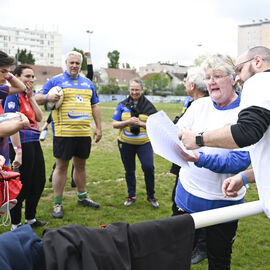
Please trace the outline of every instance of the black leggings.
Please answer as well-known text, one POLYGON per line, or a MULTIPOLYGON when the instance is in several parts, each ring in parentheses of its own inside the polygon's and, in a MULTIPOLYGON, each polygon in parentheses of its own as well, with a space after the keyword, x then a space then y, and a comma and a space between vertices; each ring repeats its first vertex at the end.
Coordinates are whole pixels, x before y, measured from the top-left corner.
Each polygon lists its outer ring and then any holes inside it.
MULTIPOLYGON (((25 219, 29 220, 35 218, 37 206, 45 185, 46 180, 45 173, 45 166, 43 154, 39 141, 36 142, 24 143, 22 145, 22 164, 19 169, 20 174, 20 179, 23 185, 22 189, 20 193, 17 198, 17 204, 11 211, 11 218, 12 224, 19 224, 21 221, 21 216, 22 204, 25 199, 25 219)), ((15 153, 11 144, 10 145, 10 159, 12 164, 15 157, 15 153)))

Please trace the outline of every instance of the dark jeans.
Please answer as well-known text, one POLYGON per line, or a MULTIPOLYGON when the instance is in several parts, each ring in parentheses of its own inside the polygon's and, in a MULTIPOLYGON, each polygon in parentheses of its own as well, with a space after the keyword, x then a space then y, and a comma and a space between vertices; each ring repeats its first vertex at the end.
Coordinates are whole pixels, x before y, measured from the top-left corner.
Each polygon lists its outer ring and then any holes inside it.
POLYGON ((141 167, 144 173, 145 182, 146 186, 147 196, 151 198, 154 197, 154 192, 155 194, 154 188, 155 180, 154 173, 154 169, 153 150, 150 142, 146 143, 142 145, 134 145, 121 142, 118 139, 118 145, 121 156, 122 161, 126 172, 125 174, 128 190, 128 197, 136 197, 136 178, 135 174, 136 166, 136 153, 141 163, 141 167))
MULTIPOLYGON (((238 219, 237 221, 224 223, 207 227, 206 228, 207 253, 208 261, 208 270, 230 270, 231 259, 232 247, 235 237, 238 224, 238 219)), ((197 241, 200 233, 200 229, 195 231, 195 235, 194 248, 197 241)), ((187 213, 184 211, 178 211, 178 215, 181 215, 187 213)))
MULTIPOLYGON (((25 199, 25 218, 28 220, 35 218, 37 206, 45 185, 46 180, 45 175, 45 166, 43 154, 41 147, 39 142, 32 142, 28 143, 22 143, 22 164, 19 169, 20 174, 20 179, 23 185, 20 193, 17 198, 17 203, 15 207, 11 211, 11 218, 12 224, 18 224, 21 222, 22 208, 22 204, 25 199)), ((15 157, 15 153, 13 149, 12 145, 10 145, 10 158, 12 163, 15 157)))

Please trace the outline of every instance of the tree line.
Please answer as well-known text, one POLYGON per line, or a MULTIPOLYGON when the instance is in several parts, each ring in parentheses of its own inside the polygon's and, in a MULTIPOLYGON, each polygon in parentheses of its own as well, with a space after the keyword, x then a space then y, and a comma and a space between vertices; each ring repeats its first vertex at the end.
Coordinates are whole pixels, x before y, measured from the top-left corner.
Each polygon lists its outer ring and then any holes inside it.
MULTIPOLYGON (((150 76, 144 80, 144 86, 145 94, 159 95, 164 96, 169 95, 183 96, 187 95, 184 84, 180 83, 172 92, 170 86, 170 79, 167 74, 155 73, 150 76)), ((115 78, 110 78, 108 84, 100 86, 93 80, 94 85, 100 94, 128 94, 128 87, 125 85, 119 85, 115 78)), ((28 53, 26 49, 18 49, 15 57, 16 61, 16 64, 35 64, 35 59, 30 50, 28 53)), ((109 60, 107 64, 107 68, 112 68, 119 69, 120 65, 119 61, 120 57, 120 52, 116 50, 111 51, 113 52, 108 52, 107 56, 109 60)), ((82 54, 83 60, 81 69, 86 72, 87 68, 87 60, 83 50, 73 48, 73 50, 78 52, 82 54)), ((121 68, 127 69, 131 69, 130 64, 128 63, 123 63, 121 68)))

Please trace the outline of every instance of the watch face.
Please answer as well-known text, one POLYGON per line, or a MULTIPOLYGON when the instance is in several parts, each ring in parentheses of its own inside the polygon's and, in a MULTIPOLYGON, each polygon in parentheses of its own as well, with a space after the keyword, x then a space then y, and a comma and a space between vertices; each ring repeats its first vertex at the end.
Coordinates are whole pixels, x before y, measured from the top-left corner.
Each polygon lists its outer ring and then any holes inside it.
POLYGON ((202 134, 200 134, 196 136, 196 144, 199 146, 203 146, 203 138, 202 134))

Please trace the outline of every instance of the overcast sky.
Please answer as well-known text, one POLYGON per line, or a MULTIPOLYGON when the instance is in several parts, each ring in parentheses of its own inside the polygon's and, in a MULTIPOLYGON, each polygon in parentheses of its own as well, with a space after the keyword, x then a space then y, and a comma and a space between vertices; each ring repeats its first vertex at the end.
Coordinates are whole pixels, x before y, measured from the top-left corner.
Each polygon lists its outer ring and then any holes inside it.
POLYGON ((85 50, 89 50, 89 35, 85 30, 91 30, 90 46, 93 60, 94 68, 107 67, 107 53, 117 49, 120 53, 120 63, 127 63, 137 68, 146 64, 161 61, 177 62, 181 65, 190 65, 198 55, 208 53, 227 53, 234 57, 237 57, 237 39, 238 25, 250 23, 254 20, 270 18, 270 0, 264 0, 143 0, 132 1, 128 0, 87 0, 67 1, 47 0, 43 1, 31 0, 6 0, 0 2, 1 18, 0 25, 4 26, 17 27, 50 31, 54 30, 62 34, 63 48, 63 55, 74 47, 85 50))

